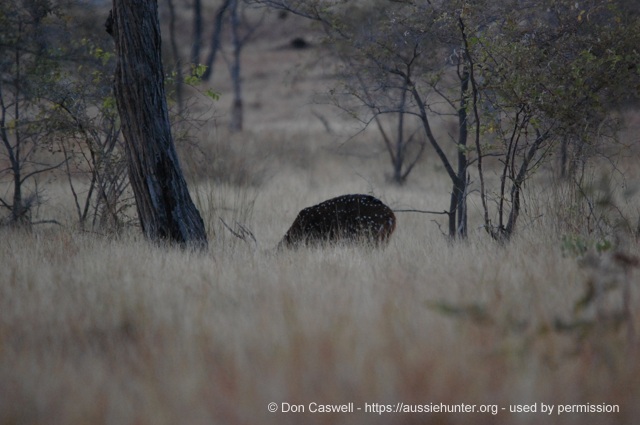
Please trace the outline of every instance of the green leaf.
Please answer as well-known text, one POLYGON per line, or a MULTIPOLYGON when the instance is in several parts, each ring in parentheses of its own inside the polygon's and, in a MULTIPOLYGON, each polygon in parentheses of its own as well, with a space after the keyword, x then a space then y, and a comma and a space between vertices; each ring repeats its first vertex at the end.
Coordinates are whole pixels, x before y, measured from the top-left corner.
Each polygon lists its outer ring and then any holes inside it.
POLYGON ((211 98, 212 100, 217 101, 220 99, 220 93, 217 92, 210 88, 205 93, 205 95, 211 98))

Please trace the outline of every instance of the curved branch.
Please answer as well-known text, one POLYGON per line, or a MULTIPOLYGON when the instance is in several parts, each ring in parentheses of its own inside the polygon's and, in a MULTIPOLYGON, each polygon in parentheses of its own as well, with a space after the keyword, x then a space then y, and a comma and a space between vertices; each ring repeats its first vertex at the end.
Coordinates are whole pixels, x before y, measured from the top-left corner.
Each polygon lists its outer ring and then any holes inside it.
POLYGON ((452 182, 456 183, 458 181, 458 177, 453 168, 449 160, 434 136, 432 132, 426 111, 426 106, 415 85, 413 82, 409 82, 412 95, 418 106, 420 113, 420 118, 427 137, 430 143, 436 152, 449 176, 452 182))

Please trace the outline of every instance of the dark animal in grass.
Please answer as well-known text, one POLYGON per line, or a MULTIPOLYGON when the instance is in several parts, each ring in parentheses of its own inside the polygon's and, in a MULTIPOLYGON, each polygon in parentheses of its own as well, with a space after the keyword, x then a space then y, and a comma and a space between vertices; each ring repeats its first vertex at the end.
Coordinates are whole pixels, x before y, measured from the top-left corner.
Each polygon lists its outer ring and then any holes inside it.
POLYGON ((377 246, 387 243, 396 226, 396 219, 392 210, 378 199, 370 195, 352 194, 337 197, 304 209, 300 212, 280 243, 277 247, 294 248, 307 245, 319 245, 343 242, 377 246))

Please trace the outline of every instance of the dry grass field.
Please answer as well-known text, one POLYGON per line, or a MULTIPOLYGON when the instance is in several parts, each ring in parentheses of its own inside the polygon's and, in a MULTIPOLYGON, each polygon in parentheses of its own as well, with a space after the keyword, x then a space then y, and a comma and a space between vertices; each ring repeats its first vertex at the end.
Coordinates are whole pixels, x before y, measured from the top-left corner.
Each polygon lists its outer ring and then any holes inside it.
MULTIPOLYGON (((50 183, 38 217, 59 220, 63 226, 37 226, 30 232, 0 228, 0 424, 134 424, 138 425, 203 424, 633 424, 640 416, 640 292, 639 271, 624 266, 610 251, 579 256, 566 243, 582 233, 583 219, 567 210, 571 192, 542 175, 528 189, 517 237, 505 246, 495 244, 480 228, 478 200, 471 199, 470 238, 452 245, 441 233, 442 217, 399 212, 397 230, 385 250, 343 246, 278 252, 274 248, 301 208, 345 193, 372 193, 394 208, 446 209, 450 186, 430 151, 403 187, 386 180, 390 167, 373 132, 344 143, 353 126, 327 106, 310 101, 332 83, 316 50, 298 51, 281 48, 293 34, 282 28, 282 35, 252 44, 245 54, 246 132, 229 136, 225 129, 229 84, 222 69, 212 85, 223 94, 212 119, 198 138, 211 157, 208 180, 191 178, 190 188, 209 229, 210 249, 206 254, 150 245, 134 227, 115 237, 79 231, 75 228, 70 194, 63 179, 50 183), (239 223, 252 230, 256 242, 237 239, 222 225, 221 218, 232 227, 239 223), (609 289, 592 303, 588 297, 590 287, 609 289), (319 412, 342 404, 349 412, 319 412), (330 133, 318 116, 331 122, 330 133), (227 179, 214 179, 225 169, 227 179), (570 409, 593 409, 580 414, 570 409)), ((640 202, 622 193, 640 184, 633 158, 620 162, 626 187, 615 187, 620 210, 636 219, 640 202)), ((640 254, 636 240, 621 233, 615 251, 631 256, 640 254)), ((207 167, 193 158, 184 161, 190 167, 207 167)))

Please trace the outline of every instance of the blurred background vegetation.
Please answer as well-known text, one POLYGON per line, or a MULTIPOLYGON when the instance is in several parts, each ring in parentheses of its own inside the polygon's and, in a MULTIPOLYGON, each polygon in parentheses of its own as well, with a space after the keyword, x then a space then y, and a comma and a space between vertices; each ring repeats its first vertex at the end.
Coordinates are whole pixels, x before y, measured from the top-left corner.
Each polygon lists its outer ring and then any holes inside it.
MULTIPOLYGON (((581 238, 586 234, 601 244, 611 243, 617 230, 638 234, 638 212, 622 208, 611 191, 626 183, 623 197, 636 193, 636 176, 621 165, 637 155, 640 13, 635 1, 500 1, 496 2, 432 1, 312 1, 244 0, 199 1, 159 1, 165 72, 174 136, 190 182, 211 181, 241 187, 257 187, 283 164, 322 166, 318 148, 369 159, 386 184, 404 185, 412 179, 426 178, 415 171, 428 166, 440 170, 428 178, 442 179, 450 186, 449 203, 433 208, 444 211, 443 231, 451 238, 466 238, 469 226, 482 227, 493 240, 509 240, 521 215, 527 183, 535 177, 563 189, 566 202, 553 205, 558 216, 567 219, 581 238), (272 58, 280 51, 289 51, 291 63, 272 58), (293 112, 312 103, 319 106, 303 115, 293 112), (296 137, 278 133, 276 123, 296 137)), ((63 182, 79 228, 108 233, 136 223, 127 177, 127 166, 112 89, 113 42, 103 28, 110 2, 25 0, 3 2, 1 9, 0 162, 2 225, 30 226, 37 223, 73 224, 44 208, 50 184, 63 182)))

